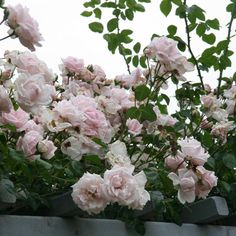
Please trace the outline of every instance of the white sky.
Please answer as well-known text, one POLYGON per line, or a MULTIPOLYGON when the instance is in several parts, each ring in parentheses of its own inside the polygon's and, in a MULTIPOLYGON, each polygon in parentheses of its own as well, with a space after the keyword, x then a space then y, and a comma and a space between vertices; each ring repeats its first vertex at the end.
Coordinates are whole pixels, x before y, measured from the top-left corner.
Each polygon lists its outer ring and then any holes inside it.
MULTIPOLYGON (((40 59, 44 60, 53 71, 58 73, 58 66, 61 62, 61 58, 69 56, 74 56, 83 59, 86 64, 97 64, 101 66, 109 77, 114 78, 115 75, 122 74, 127 72, 123 59, 120 55, 113 55, 106 49, 107 45, 101 34, 91 32, 88 28, 88 23, 92 22, 92 18, 81 17, 80 13, 84 10, 83 6, 84 0, 69 0, 65 1, 47 0, 5 0, 6 4, 14 5, 18 3, 27 6, 30 10, 30 14, 38 21, 41 32, 45 40, 42 48, 37 48, 36 53, 40 59)), ((132 29, 135 33, 135 38, 142 43, 143 48, 150 42, 150 38, 153 33, 161 35, 167 34, 167 26, 171 24, 178 25, 178 30, 182 35, 183 39, 187 39, 184 33, 184 22, 173 15, 167 18, 163 16, 159 9, 160 0, 153 0, 151 4, 146 4, 146 13, 137 13, 133 22, 128 22, 123 26, 132 29)), ((219 34, 219 39, 223 39, 227 32, 226 24, 228 23, 230 16, 225 10, 226 6, 230 1, 222 0, 188 0, 189 3, 197 4, 207 11, 207 18, 212 19, 216 17, 220 20, 221 30, 219 34)), ((11 50, 17 49, 23 51, 28 50, 19 44, 18 40, 9 39, 1 42, 1 55, 6 49, 11 50)), ((203 50, 204 46, 207 47, 208 45, 201 42, 197 36, 192 38, 193 51, 197 54, 203 50)), ((205 74, 204 82, 214 85, 218 84, 214 73, 205 74)), ((236 48, 236 39, 231 45, 231 48, 234 52, 236 48)), ((191 80, 195 76, 190 74, 185 76, 191 80)), ((231 75, 235 65, 228 71, 231 75)))

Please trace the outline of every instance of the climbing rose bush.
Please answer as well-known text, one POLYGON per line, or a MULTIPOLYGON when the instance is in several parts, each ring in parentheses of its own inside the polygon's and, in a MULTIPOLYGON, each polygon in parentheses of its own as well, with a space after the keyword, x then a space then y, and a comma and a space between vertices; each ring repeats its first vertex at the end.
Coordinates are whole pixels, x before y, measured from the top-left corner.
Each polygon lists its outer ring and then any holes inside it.
MULTIPOLYGON (((71 196, 76 205, 90 216, 95 214, 108 215, 112 212, 119 219, 118 213, 125 209, 123 216, 134 210, 142 210, 152 198, 152 193, 158 191, 161 197, 156 204, 166 219, 175 218, 174 212, 178 210, 186 203, 205 198, 212 194, 226 197, 229 203, 234 195, 236 159, 235 143, 236 139, 235 133, 236 95, 235 75, 228 78, 222 76, 223 70, 228 67, 217 61, 213 64, 206 58, 222 51, 224 58, 231 53, 228 42, 221 41, 215 47, 207 48, 197 60, 191 48, 189 35, 191 31, 189 27, 199 27, 203 23, 191 22, 191 12, 180 17, 185 19, 188 39, 186 43, 168 28, 170 32, 167 36, 154 35, 149 44, 142 48, 138 41, 133 48, 136 55, 131 58, 132 51, 124 46, 125 42, 115 45, 110 42, 118 43, 109 33, 104 36, 108 43, 108 48, 113 52, 118 48, 125 60, 128 71, 109 79, 100 65, 87 65, 79 55, 69 55, 61 60, 59 75, 54 74, 45 62, 39 59, 36 54, 26 51, 6 50, 1 61, 0 86, 0 165, 1 181, 8 179, 14 187, 4 186, 2 191, 14 196, 12 212, 20 206, 32 208, 36 210, 46 204, 49 197, 71 190, 71 196), (221 73, 218 88, 212 89, 209 84, 204 84, 201 72, 209 70, 212 66, 221 73), (201 83, 190 82, 194 69, 198 74, 201 83), (176 86, 175 95, 171 98, 168 87, 176 86), (173 113, 169 108, 173 101, 176 105, 173 113), (189 49, 191 58, 188 53, 184 52, 183 45, 189 49), (131 60, 134 67, 131 71, 131 60)), ((33 52, 43 39, 38 28, 38 24, 29 14, 28 9, 19 5, 4 7, 4 20, 9 29, 9 37, 17 37, 24 46, 33 52)), ((122 33, 116 24, 112 29, 109 22, 108 32, 118 29, 117 37, 122 33)), ((101 7, 106 6, 106 2, 93 3, 85 7, 93 7, 97 4, 101 7)), ((123 30, 123 37, 129 37, 131 31, 123 30)), ((95 25, 90 23, 91 30, 98 32, 95 25)), ((179 1, 177 8, 187 5, 179 1)), ((161 10, 166 13, 162 1, 161 10)), ((208 21, 209 27, 217 27, 213 25, 208 21)), ((232 203, 232 212, 236 209, 232 203)), ((131 6, 125 5, 126 10, 131 6)))

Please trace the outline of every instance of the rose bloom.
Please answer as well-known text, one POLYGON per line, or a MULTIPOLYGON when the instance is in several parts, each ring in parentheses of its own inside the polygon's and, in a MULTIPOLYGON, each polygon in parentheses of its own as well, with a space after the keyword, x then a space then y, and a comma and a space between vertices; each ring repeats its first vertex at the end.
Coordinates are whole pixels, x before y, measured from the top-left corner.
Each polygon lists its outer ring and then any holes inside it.
POLYGON ((136 119, 131 119, 129 118, 126 122, 126 124, 128 128, 128 132, 134 135, 135 136, 140 134, 142 129, 143 125, 139 123, 140 122, 136 119))
POLYGON ((72 126, 79 126, 84 120, 83 112, 79 111, 77 107, 74 105, 73 105, 71 101, 63 100, 59 102, 55 105, 53 111, 57 113, 56 114, 57 116, 65 121, 71 122, 72 126))
POLYGON ((39 142, 37 147, 39 152, 41 153, 42 158, 46 159, 47 160, 51 159, 55 154, 54 154, 57 149, 54 144, 51 140, 46 139, 44 140, 43 140, 39 142))
POLYGON ((233 130, 235 127, 235 125, 233 121, 222 121, 218 123, 216 123, 216 124, 212 126, 211 135, 215 137, 220 139, 223 143, 226 143, 227 139, 227 135, 229 131, 233 130))
POLYGON ((104 210, 108 203, 109 203, 104 192, 104 187, 103 189, 104 182, 100 175, 95 174, 85 173, 79 180, 77 183, 72 186, 73 190, 72 195, 73 200, 78 206, 80 208, 85 211, 86 211, 90 214, 97 214, 104 210))
POLYGON ((172 171, 175 172, 180 168, 183 168, 185 165, 184 159, 181 157, 177 155, 175 156, 169 156, 165 158, 165 166, 172 171))
POLYGON ((113 166, 118 165, 122 166, 131 164, 130 163, 130 159, 128 155, 127 150, 125 143, 122 142, 118 140, 117 141, 109 145, 109 147, 110 151, 106 154, 105 159, 113 166))
POLYGON ((143 77, 142 72, 138 67, 137 69, 136 69, 129 75, 120 75, 115 77, 115 81, 120 82, 122 86, 127 87, 125 88, 129 88, 131 87, 145 82, 146 79, 143 77))
POLYGON ((192 170, 189 170, 184 168, 178 170, 178 176, 176 173, 172 172, 168 174, 168 177, 173 181, 173 185, 177 187, 178 189, 178 197, 179 201, 183 204, 186 202, 190 203, 194 201, 195 199, 195 186, 198 179, 197 177, 192 170))
POLYGON ((35 54, 25 51, 27 52, 19 52, 16 54, 12 52, 7 53, 6 57, 10 59, 12 64, 16 66, 19 73, 27 73, 31 75, 41 74, 44 78, 46 83, 52 85, 54 80, 54 76, 52 70, 51 70, 47 67, 46 63, 38 59, 38 58, 35 54))
POLYGON ((42 126, 43 125, 37 124, 36 124, 34 120, 28 120, 22 127, 17 130, 21 132, 23 131, 26 132, 32 131, 30 130, 36 131, 42 134, 43 136, 44 130, 42 126))
POLYGON ((41 140, 42 142, 43 138, 41 134, 36 131, 28 131, 24 136, 19 138, 17 142, 17 149, 22 150, 27 157, 31 157, 32 156, 36 153, 37 149, 37 145, 41 140))
POLYGON ((210 95, 205 95, 201 96, 201 100, 203 104, 204 108, 211 109, 213 108, 211 107, 218 107, 220 106, 219 102, 216 97, 212 94, 208 94, 210 95))
POLYGON ((30 111, 36 111, 40 106, 45 105, 49 105, 52 101, 52 99, 56 92, 54 86, 49 85, 45 83, 44 77, 40 74, 34 75, 20 74, 20 76, 16 79, 15 83, 16 89, 16 93, 15 95, 17 100, 23 109, 30 111))
POLYGON ((19 4, 15 6, 8 6, 7 9, 9 13, 6 23, 12 30, 9 31, 9 34, 12 34, 14 32, 15 35, 19 37, 20 42, 26 47, 33 51, 35 50, 35 45, 38 46, 42 46, 39 42, 43 40, 43 39, 40 33, 39 34, 38 23, 29 15, 29 11, 28 8, 22 6, 22 5, 19 4))
POLYGON ((7 113, 11 111, 12 105, 12 103, 10 99, 8 94, 7 93, 6 89, 1 85, 0 86, 0 112, 7 112, 7 113))
POLYGON ((208 152, 205 152, 205 149, 202 147, 200 142, 195 139, 191 138, 186 138, 179 141, 178 142, 181 148, 181 152, 179 152, 179 154, 181 157, 191 161, 193 165, 204 165, 204 164, 207 160, 209 156, 208 152))
POLYGON ((214 172, 206 170, 203 166, 198 166, 196 169, 199 176, 200 181, 198 183, 196 187, 196 195, 200 198, 206 198, 209 193, 213 187, 217 186, 217 182, 218 178, 216 177, 214 172))
POLYGON ((224 96, 229 99, 236 99, 236 86, 235 85, 231 85, 233 86, 228 90, 225 90, 224 92, 224 96))
POLYGON ((81 59, 80 59, 73 57, 70 56, 64 59, 62 59, 64 68, 65 71, 71 73, 80 73, 81 71, 84 67, 84 61, 81 59))
POLYGON ((144 188, 145 184, 147 180, 145 174, 142 172, 134 176, 132 174, 134 170, 134 166, 114 166, 111 170, 107 170, 104 174, 104 181, 106 192, 107 198, 112 202, 117 202, 121 205, 127 206, 134 209, 142 209, 148 200, 150 200, 150 196, 144 188))
POLYGON ((29 119, 30 118, 28 113, 27 113, 19 107, 16 111, 13 109, 8 113, 2 113, 2 116, 0 118, 0 123, 5 124, 9 124, 13 125, 18 129, 22 128, 26 123, 29 119))
POLYGON ((153 38, 151 42, 147 48, 145 50, 145 54, 150 58, 155 58, 156 56, 157 60, 158 60, 164 63, 169 63, 169 61, 175 58, 179 53, 176 46, 177 46, 177 42, 172 39, 166 38, 168 37, 162 36, 164 37, 157 37, 153 38))

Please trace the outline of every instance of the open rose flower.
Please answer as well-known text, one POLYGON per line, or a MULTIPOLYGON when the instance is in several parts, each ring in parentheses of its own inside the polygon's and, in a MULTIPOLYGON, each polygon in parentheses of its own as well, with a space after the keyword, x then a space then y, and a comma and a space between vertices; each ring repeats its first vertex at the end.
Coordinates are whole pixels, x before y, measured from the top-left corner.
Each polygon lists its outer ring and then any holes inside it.
POLYGON ((35 111, 41 106, 48 105, 52 102, 53 96, 55 96, 56 91, 54 86, 49 85, 45 83, 44 77, 40 74, 32 75, 22 74, 16 79, 15 83, 16 89, 16 99, 24 110, 31 111, 35 111))
POLYGON ((121 205, 128 206, 134 209, 142 209, 148 200, 150 200, 150 196, 144 188, 145 184, 147 180, 145 174, 142 172, 134 176, 132 174, 134 170, 134 167, 130 165, 131 166, 114 166, 111 170, 107 170, 104 174, 104 181, 106 192, 107 198, 112 202, 117 202, 121 205))
POLYGON ((47 159, 48 160, 52 158, 55 154, 55 152, 57 149, 54 144, 51 140, 46 139, 41 141, 38 144, 37 148, 39 152, 40 152, 43 159, 47 159))
POLYGON ((217 182, 218 178, 216 177, 214 172, 206 170, 203 166, 199 166, 196 168, 197 172, 197 173, 200 177, 200 181, 198 181, 198 183, 196 187, 196 195, 200 198, 206 198, 209 193, 212 189, 213 187, 217 186, 217 182))
POLYGON ((41 134, 36 131, 28 131, 24 136, 19 138, 17 144, 18 149, 23 151, 25 155, 31 159, 34 154, 36 154, 37 148, 38 143, 43 140, 43 138, 41 134))
POLYGON ((197 165, 204 165, 204 164, 207 160, 209 156, 209 155, 201 145, 201 143, 195 139, 191 138, 186 138, 184 139, 183 139, 178 142, 181 148, 181 152, 179 152, 179 155, 181 155, 181 157, 192 162, 192 164, 197 165))
POLYGON ((10 35, 13 34, 19 37, 20 42, 26 47, 33 51, 35 50, 35 46, 41 46, 40 41, 44 40, 43 39, 39 31, 38 23, 29 15, 29 11, 28 8, 22 6, 22 5, 19 4, 15 6, 8 5, 7 9, 9 13, 6 23, 11 29, 9 32, 10 35))
POLYGON ((142 129, 143 125, 139 123, 140 122, 136 119, 130 119, 130 118, 126 121, 127 129, 128 127, 128 132, 135 136, 140 134, 142 129))
POLYGON ((122 166, 131 164, 130 163, 130 159, 128 155, 127 150, 125 143, 122 142, 118 140, 117 141, 111 144, 110 145, 110 151, 106 154, 105 159, 109 160, 107 161, 113 166, 118 165, 122 166))
POLYGON ((104 182, 100 175, 95 174, 85 173, 79 180, 77 183, 72 186, 73 190, 72 195, 73 200, 78 206, 80 208, 85 211, 86 211, 90 214, 97 214, 104 210, 108 203, 109 203, 104 192, 104 186, 103 188, 104 182))
POLYGON ((190 203, 194 201, 196 196, 195 193, 195 186, 198 179, 194 172, 192 170, 188 170, 184 168, 178 170, 178 174, 177 174, 173 172, 169 173, 168 176, 173 182, 173 185, 177 187, 178 191, 178 197, 179 201, 183 204, 186 202, 190 203))
POLYGON ((20 108, 19 107, 16 111, 13 109, 11 109, 9 113, 2 113, 2 116, 0 118, 0 123, 5 124, 9 124, 13 125, 19 130, 27 123, 30 117, 28 113, 27 113, 23 110, 20 108))

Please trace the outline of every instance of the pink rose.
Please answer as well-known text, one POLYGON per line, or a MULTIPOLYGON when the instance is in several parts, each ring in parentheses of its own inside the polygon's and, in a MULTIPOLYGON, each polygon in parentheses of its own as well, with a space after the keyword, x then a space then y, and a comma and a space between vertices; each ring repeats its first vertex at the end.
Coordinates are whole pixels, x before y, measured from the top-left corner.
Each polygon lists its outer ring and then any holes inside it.
POLYGON ((142 72, 140 69, 137 69, 133 71, 132 72, 130 75, 120 75, 115 77, 115 79, 116 81, 121 83, 122 86, 129 88, 131 87, 145 82, 146 79, 143 77, 142 72))
POLYGON ((130 119, 130 118, 126 121, 126 125, 128 128, 128 132, 134 135, 135 136, 139 135, 141 133, 143 125, 139 123, 140 122, 136 119, 130 119))
POLYGON ((17 71, 21 73, 27 73, 31 75, 41 74, 44 78, 46 83, 52 85, 53 83, 54 77, 53 73, 47 66, 43 61, 39 60, 37 56, 35 54, 28 52, 24 52, 16 55, 13 53, 8 53, 8 56, 7 56, 11 61, 11 63, 17 67, 17 71))
POLYGON ((43 158, 48 160, 52 158, 55 154, 54 154, 57 149, 54 144, 51 140, 46 139, 44 140, 43 140, 39 142, 37 147, 39 152, 41 153, 42 157, 43 158))
POLYGON ((12 108, 12 104, 8 94, 7 93, 6 89, 1 85, 0 86, 0 112, 10 112, 11 108, 12 108))
POLYGON ((177 174, 173 172, 169 173, 168 177, 173 181, 173 185, 177 187, 178 189, 178 197, 179 201, 183 204, 186 202, 190 203, 194 201, 195 199, 195 186, 198 179, 197 177, 192 170, 183 169, 179 169, 178 172, 178 176, 177 174))
POLYGON ((145 49, 145 53, 149 58, 153 58, 156 57, 157 59, 158 60, 164 63, 169 63, 169 61, 174 59, 179 53, 176 46, 178 46, 177 45, 176 41, 173 40, 164 36, 162 37, 157 37, 153 38, 151 42, 147 48, 145 49))
POLYGON ((19 107, 16 111, 13 109, 8 113, 2 113, 2 115, 0 119, 0 122, 3 124, 9 124, 13 125, 18 129, 22 128, 26 123, 29 119, 30 118, 28 113, 27 113, 23 110, 20 108, 19 107))
POLYGON ((16 87, 16 99, 22 107, 26 110, 35 112, 39 107, 44 105, 48 105, 52 102, 53 96, 55 96, 56 90, 55 92, 55 87, 50 85, 46 84, 44 78, 41 74, 32 75, 32 76, 25 74, 20 74, 20 76, 16 79, 15 83, 16 87))
POLYGON ((118 140, 113 143, 109 145, 109 147, 110 151, 106 154, 105 158, 112 166, 119 165, 121 166, 130 165, 130 159, 128 155, 127 150, 125 143, 122 142, 118 140))
POLYGON ((141 172, 135 176, 132 175, 134 167, 130 165, 131 166, 114 166, 111 170, 107 170, 104 174, 104 181, 106 192, 107 198, 112 202, 117 202, 121 205, 129 206, 134 209, 137 207, 137 209, 142 209, 143 207, 150 198, 149 194, 145 191, 144 187, 147 180, 145 174, 141 172))
POLYGON ((78 126, 82 123, 85 118, 84 117, 83 112, 79 111, 77 107, 73 105, 71 101, 63 100, 59 102, 55 105, 55 106, 53 110, 57 115, 59 118, 69 122, 73 125, 71 126, 78 126))
POLYGON ((104 114, 100 111, 92 107, 87 107, 89 108, 83 109, 83 110, 85 118, 84 123, 81 124, 81 131, 84 135, 97 137, 101 139, 105 142, 109 142, 112 136, 112 130, 104 114))
POLYGON ((181 157, 177 155, 175 156, 169 156, 165 158, 165 166, 172 171, 175 172, 180 168, 183 168, 185 165, 184 159, 181 157))
POLYGON ((222 121, 213 125, 211 132, 211 135, 214 137, 219 138, 224 144, 227 140, 227 136, 228 132, 232 130, 236 127, 233 121, 222 121))
POLYGON ((234 85, 233 84, 229 90, 225 90, 224 92, 224 96, 229 99, 235 99, 236 97, 236 86, 234 85))
POLYGON ((62 59, 64 66, 66 70, 67 71, 71 73, 80 73, 81 71, 84 67, 84 61, 81 59, 80 59, 73 57, 70 56, 64 59, 62 59))
POLYGON ((192 138, 186 138, 184 139, 183 139, 178 142, 181 148, 181 152, 179 152, 179 155, 181 155, 181 157, 191 161, 193 165, 204 165, 204 164, 207 160, 209 156, 208 152, 205 151, 200 142, 192 138))
POLYGON ((209 193, 213 187, 217 186, 217 182, 218 178, 216 177, 214 172, 206 170, 203 166, 198 166, 196 169, 198 174, 201 176, 200 179, 201 181, 198 182, 196 190, 196 195, 200 198, 206 198, 209 193))
POLYGON ((218 107, 219 105, 219 103, 217 99, 213 94, 208 94, 210 95, 205 95, 201 96, 201 101, 203 102, 203 106, 208 109, 210 109, 213 107, 211 106, 218 107))
POLYGON ((23 131, 28 132, 34 130, 32 131, 37 131, 37 132, 42 134, 43 135, 44 130, 42 126, 43 125, 37 124, 36 124, 34 120, 28 120, 22 127, 17 130, 21 132, 23 131))
POLYGON ((77 183, 72 186, 73 188, 72 196, 73 200, 78 206, 80 208, 85 211, 86 211, 90 214, 97 214, 104 210, 108 203, 109 203, 104 192, 104 187, 103 189, 104 182, 100 175, 95 174, 85 173, 79 180, 77 183))
POLYGON ((36 46, 40 46, 42 45, 38 42, 43 40, 43 39, 40 33, 39 34, 38 23, 29 15, 28 10, 29 9, 23 6, 19 4, 15 6, 10 6, 10 5, 7 7, 9 14, 6 22, 8 26, 13 30, 8 32, 10 33, 8 34, 12 34, 13 31, 15 35, 19 37, 20 42, 26 47, 33 51, 35 50, 35 44, 36 46))
POLYGON ((36 153, 37 149, 37 145, 41 140, 42 142, 43 138, 41 134, 36 131, 28 131, 24 136, 19 138, 17 142, 17 147, 20 151, 21 149, 27 157, 31 157, 32 156, 36 153))

